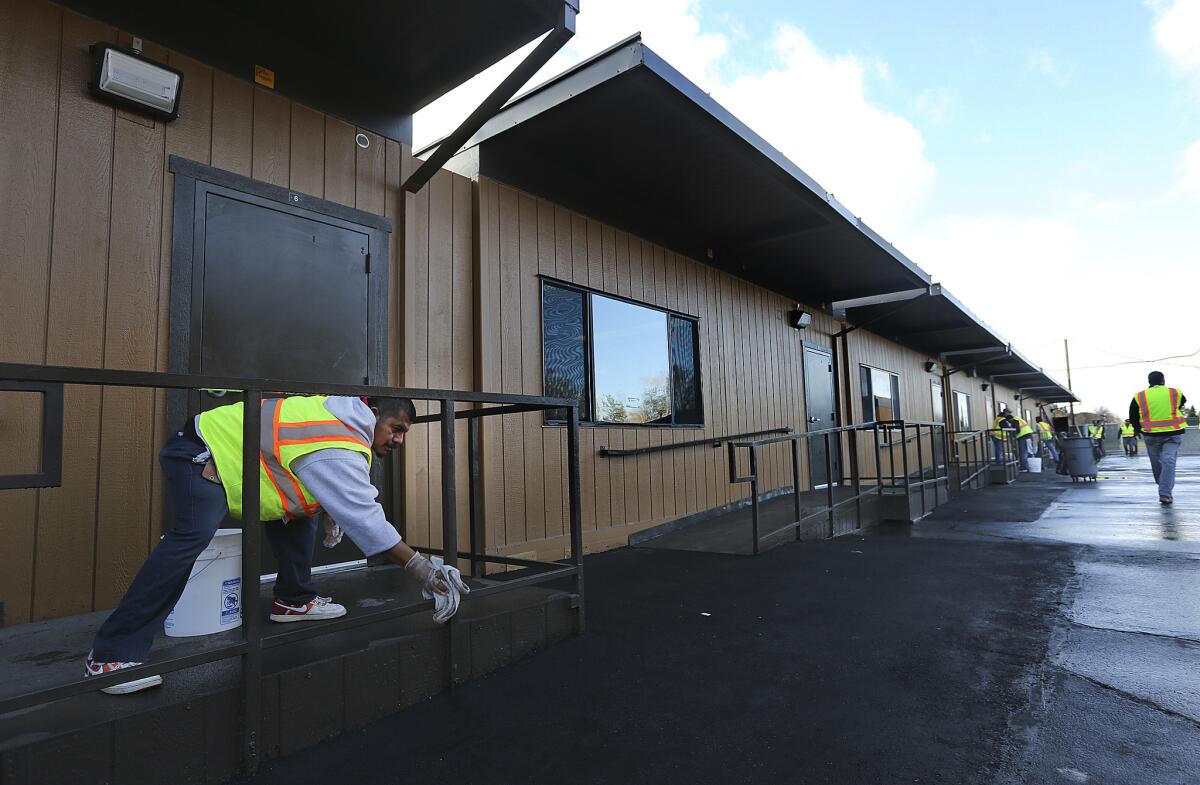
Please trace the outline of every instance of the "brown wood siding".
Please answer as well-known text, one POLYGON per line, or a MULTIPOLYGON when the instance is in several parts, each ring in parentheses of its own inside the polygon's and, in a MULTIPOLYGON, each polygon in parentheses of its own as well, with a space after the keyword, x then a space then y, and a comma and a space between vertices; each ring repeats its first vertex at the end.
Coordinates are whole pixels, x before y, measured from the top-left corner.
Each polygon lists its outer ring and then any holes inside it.
MULTIPOLYGON (((621 544, 634 531, 747 497, 748 487, 729 485, 724 448, 693 447, 634 457, 600 458, 598 449, 646 447, 778 427, 804 428, 802 338, 828 347, 839 324, 828 315, 814 308, 814 325, 802 333, 786 326, 786 313, 794 304, 783 297, 621 231, 484 177, 477 183, 478 366, 481 389, 542 395, 541 303, 539 274, 699 317, 701 378, 705 420, 703 428, 586 427, 581 430, 581 501, 586 547, 591 551, 621 544)), ((484 425, 485 522, 492 551, 560 558, 566 551, 565 428, 544 425, 541 414, 507 416, 484 425)), ((792 484, 790 448, 776 445, 759 453, 763 491, 792 484)), ((905 358, 904 369, 914 364, 926 376, 916 359, 905 358)))
MULTIPOLYGON (((0 106, 22 110, 0 112, 0 324, 5 325, 0 360, 165 371, 167 361, 173 180, 166 161, 173 154, 391 217, 397 227, 391 243, 393 302, 399 300, 405 200, 399 189, 403 146, 370 133, 367 150, 354 144, 357 128, 146 41, 145 54, 185 71, 180 118, 167 124, 103 105, 88 94, 88 45, 103 40, 128 45, 129 35, 42 0, 8 0, 0 4, 0 106)), ((156 452, 167 436, 164 398, 154 391, 67 387, 63 486, 44 490, 0 491, 0 596, 7 624, 85 612, 114 605, 163 529, 164 499, 156 452)), ((11 466, 36 445, 39 416, 27 397, 0 395, 0 462, 11 466)), ((457 280, 434 275, 442 293, 471 288, 469 183, 447 173, 437 186, 455 197, 454 247, 457 280)), ((470 309, 441 309, 436 335, 455 340, 454 367, 434 371, 446 386, 470 386, 470 345, 455 326, 471 331, 470 309)), ((402 382, 400 343, 390 357, 389 380, 402 382)))

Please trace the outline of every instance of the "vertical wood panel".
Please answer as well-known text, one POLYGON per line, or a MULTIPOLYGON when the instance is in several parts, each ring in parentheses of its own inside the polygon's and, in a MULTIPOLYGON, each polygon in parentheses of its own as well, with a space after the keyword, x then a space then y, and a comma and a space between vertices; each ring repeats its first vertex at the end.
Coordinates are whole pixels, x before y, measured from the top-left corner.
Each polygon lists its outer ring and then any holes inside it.
MULTIPOLYGON (((0 122, 0 236, 4 249, 4 262, 0 269, 0 320, 6 339, 0 342, 0 360, 8 362, 41 363, 46 359, 46 315, 50 276, 50 231, 54 193, 55 143, 62 8, 45 2, 2 2, 0 8, 0 90, 0 122)), ((7 625, 30 621, 33 592, 34 552, 38 497, 37 490, 0 490, 0 543, 0 600, 4 605, 7 625)), ((0 451, 12 458, 32 454, 40 442, 37 407, 0 395, 0 451)))
MULTIPOLYGON (((523 383, 523 371, 521 337, 520 288, 521 281, 519 248, 520 238, 518 194, 510 188, 500 187, 498 195, 499 207, 500 311, 500 328, 502 343, 501 391, 505 393, 520 393, 523 383)), ((524 442, 523 418, 519 415, 504 415, 502 421, 506 542, 523 542, 527 540, 526 529, 524 442)))
MULTIPOLYGON (((323 198, 324 194, 325 118, 321 112, 293 103, 290 108, 290 158, 288 186, 291 190, 323 198)), ((402 230, 398 221, 395 225, 398 232, 402 230)))
MULTIPOLYGON (((498 227, 499 220, 496 183, 484 179, 479 185, 479 254, 478 289, 480 301, 478 337, 480 373, 480 382, 484 391, 501 391, 500 367, 502 361, 501 348, 499 286, 498 227)), ((486 523, 488 545, 493 550, 504 543, 504 488, 502 428, 498 417, 492 416, 483 419, 483 434, 485 442, 484 462, 486 523)))
POLYGON ((252 132, 253 140, 252 163, 252 176, 256 179, 286 188, 289 183, 291 120, 290 103, 286 98, 256 86, 253 90, 253 115, 252 132))
POLYGON ((355 206, 356 162, 357 147, 354 139, 356 132, 355 128, 344 121, 327 116, 325 130, 324 170, 325 170, 324 198, 351 207, 355 206))
MULTIPOLYGON (((533 416, 540 435, 542 454, 542 470, 544 493, 544 521, 546 537, 562 536, 567 530, 564 526, 563 429, 542 427, 544 415, 539 413, 533 416)), ((557 277, 556 258, 558 240, 557 209, 540 199, 535 205, 537 213, 537 269, 540 274, 552 277, 557 277)), ((541 283, 535 280, 536 312, 534 331, 539 351, 535 364, 538 385, 536 389, 545 391, 542 385, 544 366, 540 353, 543 347, 541 324, 541 283)))
MULTIPOLYGON (((118 117, 115 124, 109 266, 105 323, 104 368, 135 370, 154 369, 157 357, 160 231, 163 178, 163 125, 155 122, 153 128, 118 117)), ((150 526, 151 474, 146 471, 145 457, 153 452, 153 390, 105 387, 103 391, 100 460, 102 468, 97 514, 95 606, 114 607, 147 555, 150 526)))
POLYGON ((212 143, 211 160, 213 166, 247 176, 251 176, 253 153, 253 89, 251 85, 224 72, 214 70, 212 89, 212 143))
POLYGON ((385 151, 384 138, 375 133, 359 129, 368 139, 368 147, 364 149, 354 143, 355 163, 355 186, 354 205, 357 209, 376 214, 383 214, 385 206, 385 151))
MULTIPOLYGON (((109 257, 108 241, 114 112, 90 99, 86 92, 89 62, 87 46, 100 40, 114 40, 113 30, 70 12, 64 12, 52 241, 46 360, 50 364, 98 367, 103 363, 106 277, 109 257)), ((38 515, 33 619, 89 612, 92 605, 101 389, 68 386, 65 391, 64 433, 71 434, 70 449, 64 449, 62 486, 41 491, 38 515)))
MULTIPOLYGON (((537 202, 530 196, 521 193, 518 200, 519 248, 519 304, 520 310, 519 339, 522 355, 521 392, 539 396, 542 392, 542 371, 540 331, 540 316, 537 202)), ((528 541, 543 540, 546 535, 546 498, 544 468, 544 446, 541 433, 541 415, 530 413, 517 417, 523 428, 523 471, 525 484, 526 536, 528 541)))
MULTIPOLYGON (((474 341, 475 327, 473 293, 473 228, 472 183, 464 177, 453 175, 452 194, 453 224, 452 229, 452 294, 450 331, 452 335, 452 388, 460 390, 478 390, 474 376, 474 341)), ((456 473, 457 511, 460 543, 466 545, 469 541, 470 524, 469 459, 466 421, 456 423, 456 473)))
MULTIPOLYGON (((426 386, 428 382, 428 271, 430 188, 426 187, 416 194, 407 196, 406 228, 405 283, 405 384, 416 387, 426 386)), ((406 537, 414 543, 430 545, 429 425, 414 427, 405 442, 405 497, 406 537)), ((417 402, 418 415, 429 414, 431 408, 426 402, 417 402)), ((328 163, 326 187, 330 185, 328 163)))
MULTIPOLYGON (((422 191, 428 191, 428 261, 424 288, 427 305, 426 319, 427 373, 424 384, 432 388, 445 389, 452 387, 452 336, 451 332, 452 310, 452 278, 453 208, 451 174, 441 170, 422 191)), ((442 475, 441 455, 442 439, 436 423, 421 427, 426 431, 428 443, 429 509, 429 530, 430 544, 436 547, 442 545, 442 475)), ((433 413, 440 411, 438 404, 430 404, 433 413)))

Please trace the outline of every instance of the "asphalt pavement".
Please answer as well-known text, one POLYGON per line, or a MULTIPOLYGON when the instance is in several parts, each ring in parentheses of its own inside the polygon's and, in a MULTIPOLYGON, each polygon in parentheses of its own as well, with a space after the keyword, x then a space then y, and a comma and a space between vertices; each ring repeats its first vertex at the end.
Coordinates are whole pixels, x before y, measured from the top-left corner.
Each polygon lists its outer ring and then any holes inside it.
POLYGON ((1200 561, 1200 459, 1183 458, 1176 507, 1163 511, 1141 459, 1106 458, 1099 483, 1082 486, 1052 474, 1022 475, 1017 484, 960 495, 915 526, 888 526, 834 540, 788 544, 757 557, 629 548, 587 558, 587 633, 365 728, 267 765, 252 782, 297 784, 322 782, 589 783, 997 783, 1125 783, 1174 785, 1200 782, 1200 627, 1196 572, 1200 561))

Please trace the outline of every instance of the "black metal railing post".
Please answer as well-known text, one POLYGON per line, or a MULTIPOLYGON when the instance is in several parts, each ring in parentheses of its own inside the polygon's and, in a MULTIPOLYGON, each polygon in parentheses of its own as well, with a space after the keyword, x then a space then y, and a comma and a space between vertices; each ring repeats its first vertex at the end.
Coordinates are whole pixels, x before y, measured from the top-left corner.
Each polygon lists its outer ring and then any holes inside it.
POLYGON ((760 519, 759 486, 757 467, 757 448, 751 444, 749 451, 749 459, 751 495, 752 529, 753 542, 752 553, 757 556, 760 551, 760 519))
POLYGON ((833 537, 835 533, 835 525, 836 513, 834 500, 833 481, 832 473, 833 469, 832 454, 830 450, 829 431, 823 435, 826 461, 826 491, 828 511, 829 537, 833 537))
MULTIPOLYGON (((579 412, 577 405, 573 404, 568 409, 567 437, 568 443, 568 501, 571 549, 571 560, 576 569, 575 576, 575 589, 578 596, 582 597, 584 589, 581 502, 579 412)), ((579 631, 583 632, 584 618, 582 608, 578 615, 579 631)))
POLYGON ((863 521, 861 494, 861 475, 858 450, 859 431, 849 431, 847 437, 849 447, 848 448, 851 466, 851 474, 855 503, 857 528, 861 530, 863 521))
POLYGON ((801 528, 800 523, 802 518, 801 491, 801 479, 799 445, 800 439, 795 437, 790 441, 792 460, 794 516, 796 524, 795 535, 798 541, 801 536, 801 528))
MULTIPOLYGON (((916 427, 917 461, 917 470, 919 475, 919 479, 921 492, 922 514, 924 514, 927 508, 926 488, 924 472, 922 438, 921 432, 922 426, 918 423, 916 427)), ((936 480, 936 466, 935 464, 932 479, 936 480)), ((930 432, 932 440, 932 426, 930 432)))
POLYGON ((243 636, 247 646, 242 658, 241 720, 243 770, 248 776, 256 773, 259 762, 259 732, 262 718, 261 695, 262 647, 260 604, 260 575, 262 528, 260 510, 261 413, 262 395, 259 389, 246 389, 243 394, 242 525, 241 603, 243 636))
POLYGON ((481 477, 481 462, 479 449, 480 435, 480 418, 470 418, 468 422, 468 455, 469 473, 468 477, 470 530, 471 571, 472 577, 483 577, 486 573, 486 563, 480 556, 486 547, 483 529, 482 488, 481 477))
POLYGON ((441 477, 442 529, 443 559, 447 565, 457 567, 458 555, 457 513, 455 421, 455 401, 451 399, 441 401, 440 424, 441 477))

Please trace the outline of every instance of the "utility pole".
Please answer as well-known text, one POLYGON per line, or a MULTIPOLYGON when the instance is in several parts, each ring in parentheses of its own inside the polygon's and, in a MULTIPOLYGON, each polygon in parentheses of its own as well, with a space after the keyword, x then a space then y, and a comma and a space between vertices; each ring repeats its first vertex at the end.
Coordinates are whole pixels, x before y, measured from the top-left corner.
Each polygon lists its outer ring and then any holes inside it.
MULTIPOLYGON (((1073 394, 1073 385, 1071 377, 1071 369, 1070 364, 1068 339, 1064 337, 1064 349, 1066 361, 1066 365, 1068 380, 1068 390, 1073 394)), ((1074 401, 1069 402, 1070 421, 1071 427, 1075 427, 1075 422, 1074 401)))

